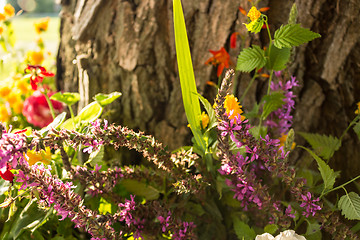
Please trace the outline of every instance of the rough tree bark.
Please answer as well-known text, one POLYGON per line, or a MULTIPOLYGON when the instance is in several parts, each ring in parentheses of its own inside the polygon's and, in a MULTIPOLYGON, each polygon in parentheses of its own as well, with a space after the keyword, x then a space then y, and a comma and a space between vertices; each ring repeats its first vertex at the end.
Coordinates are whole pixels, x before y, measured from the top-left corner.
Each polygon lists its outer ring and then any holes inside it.
MULTIPOLYGON (((108 117, 117 122, 153 135, 173 149, 189 142, 189 130, 186 125, 177 70, 173 33, 172 10, 172 0, 63 0, 61 18, 61 41, 58 57, 58 88, 67 91, 80 91, 83 100, 79 107, 84 106, 98 92, 108 93, 116 90, 123 93, 121 100, 114 103, 108 117)), ((321 34, 323 37, 299 48, 290 67, 291 72, 300 81, 301 86, 296 92, 298 96, 294 122, 295 130, 328 134, 339 136, 354 116, 355 103, 360 100, 359 92, 360 88, 360 57, 360 30, 358 26, 360 22, 360 0, 341 1, 325 0, 313 0, 303 1, 297 0, 299 15, 298 20, 303 26, 321 34)), ((237 30, 244 37, 248 35, 242 23, 247 20, 238 10, 239 5, 248 10, 251 4, 246 0, 200 0, 196 1, 182 1, 186 20, 196 80, 199 92, 212 98, 215 92, 205 83, 210 80, 217 82, 215 68, 203 64, 211 55, 208 50, 217 50, 224 46, 228 49, 229 35, 237 30)), ((333 164, 347 176, 353 176, 360 172, 360 156, 359 141, 351 130, 344 139, 343 146, 335 156, 333 164)), ((279 0, 261 1, 262 6, 271 6, 268 15, 273 29, 287 22, 288 14, 293 1, 279 0)), ((256 100, 260 98, 265 88, 265 82, 256 81, 243 103, 244 109, 250 109, 256 100)), ((241 95, 250 79, 249 74, 239 74, 236 93, 241 95)), ((246 47, 255 42, 266 42, 266 36, 248 38, 242 45, 246 47)), ((239 50, 230 50, 234 64, 239 50)))

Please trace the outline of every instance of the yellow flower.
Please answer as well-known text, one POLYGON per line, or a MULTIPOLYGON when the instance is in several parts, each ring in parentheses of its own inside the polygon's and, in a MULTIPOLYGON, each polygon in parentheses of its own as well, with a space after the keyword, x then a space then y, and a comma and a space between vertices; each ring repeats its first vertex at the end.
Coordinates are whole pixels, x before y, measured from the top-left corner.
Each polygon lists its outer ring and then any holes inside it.
POLYGON ((31 91, 31 86, 28 81, 24 78, 24 79, 17 80, 15 83, 16 88, 23 94, 26 95, 31 91))
POLYGON ((5 104, 0 104, 0 122, 8 122, 10 118, 10 114, 5 104))
POLYGON ((28 162, 30 166, 33 165, 38 162, 41 162, 47 165, 48 164, 50 163, 51 159, 51 152, 49 147, 46 147, 45 150, 46 151, 42 150, 39 152, 34 151, 36 150, 28 150, 26 154, 24 154, 24 155, 28 162))
POLYGON ((35 29, 38 34, 39 34, 44 31, 47 31, 48 25, 50 18, 48 17, 44 18, 43 18, 38 21, 34 22, 35 29))
POLYGON ((360 114, 360 102, 357 103, 358 108, 356 109, 355 114, 360 114))
POLYGON ((251 22, 255 21, 259 19, 261 15, 261 12, 257 10, 257 9, 254 5, 249 11, 247 15, 250 18, 251 22))
POLYGON ((14 16, 15 12, 15 10, 11 4, 6 4, 4 8, 4 14, 9 17, 10 17, 14 16))
POLYGON ((14 112, 14 113, 19 114, 21 114, 23 109, 23 103, 22 101, 18 101, 18 102, 13 103, 13 105, 11 106, 14 112))
POLYGON ((201 117, 201 125, 204 130, 208 125, 209 123, 209 116, 204 112, 202 112, 201 117))
POLYGON ((29 51, 27 55, 28 55, 28 59, 31 65, 41 65, 41 63, 42 63, 44 59, 44 55, 42 51, 29 51))
MULTIPOLYGON (((224 106, 226 113, 229 115, 229 119, 233 119, 242 113, 244 113, 243 112, 241 108, 242 107, 238 101, 238 99, 232 95, 228 95, 225 97, 224 106)), ((246 118, 243 116, 241 116, 241 121, 242 121, 246 118)))

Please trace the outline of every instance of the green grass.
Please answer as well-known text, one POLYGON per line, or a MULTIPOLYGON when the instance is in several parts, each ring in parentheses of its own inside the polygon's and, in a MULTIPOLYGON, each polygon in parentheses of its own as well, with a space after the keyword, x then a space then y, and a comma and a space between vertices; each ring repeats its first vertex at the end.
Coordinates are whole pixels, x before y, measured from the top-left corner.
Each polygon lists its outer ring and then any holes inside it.
MULTIPOLYGON (((19 16, 13 18, 12 21, 13 26, 17 41, 25 42, 29 42, 34 41, 37 37, 38 34, 35 32, 34 23, 35 22, 42 18, 30 17, 25 17, 19 16)), ((47 31, 41 34, 42 37, 44 41, 54 42, 58 42, 59 40, 59 31, 60 21, 59 17, 50 17, 49 26, 47 31)))

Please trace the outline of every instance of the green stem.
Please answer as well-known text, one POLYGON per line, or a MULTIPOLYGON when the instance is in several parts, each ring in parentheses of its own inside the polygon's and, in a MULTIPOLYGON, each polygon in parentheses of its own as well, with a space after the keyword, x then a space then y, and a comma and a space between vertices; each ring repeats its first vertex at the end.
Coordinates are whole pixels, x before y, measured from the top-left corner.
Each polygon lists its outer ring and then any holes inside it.
POLYGON ((49 97, 48 97, 46 88, 44 87, 43 86, 44 92, 45 97, 50 109, 51 114, 53 119, 55 119, 56 115, 55 114, 54 108, 51 102, 49 97))
POLYGON ((295 232, 299 226, 304 222, 305 218, 303 215, 298 222, 296 224, 294 228, 295 232))
POLYGON ((268 84, 267 95, 271 94, 270 93, 271 87, 271 83, 274 71, 275 70, 271 70, 268 84))
POLYGON ((239 101, 241 104, 243 100, 249 90, 257 76, 258 76, 257 74, 257 70, 256 68, 255 73, 249 83, 247 87, 241 97, 239 101))
POLYGON ((272 43, 272 39, 270 31, 268 24, 268 21, 266 20, 268 20, 266 15, 263 15, 265 19, 265 22, 269 38, 269 54, 270 52, 272 43))
POLYGON ((75 128, 75 118, 71 105, 68 105, 69 110, 70 112, 71 118, 73 122, 74 130, 75 128))
POLYGON ((339 189, 342 188, 348 184, 349 184, 354 181, 360 178, 360 175, 347 182, 339 186, 328 191, 321 195, 325 195, 331 192, 339 189))
POLYGON ((360 114, 358 114, 352 121, 348 126, 341 136, 340 139, 341 142, 343 138, 349 130, 360 118, 360 114))

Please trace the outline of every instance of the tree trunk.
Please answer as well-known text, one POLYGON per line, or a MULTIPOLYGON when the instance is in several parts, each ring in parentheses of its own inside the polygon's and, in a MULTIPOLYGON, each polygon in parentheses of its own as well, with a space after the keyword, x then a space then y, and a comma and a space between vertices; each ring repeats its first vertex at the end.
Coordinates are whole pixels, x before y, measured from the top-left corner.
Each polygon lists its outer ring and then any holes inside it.
MULTIPOLYGON (((108 93, 119 90, 123 94, 120 100, 112 104, 106 118, 153 135, 172 149, 189 143, 190 132, 188 128, 182 102, 180 86, 177 71, 172 18, 172 0, 63 0, 61 18, 61 41, 58 57, 58 88, 67 91, 79 91, 82 96, 81 108, 98 92, 108 93)), ((300 47, 296 51, 290 70, 301 84, 297 91, 298 98, 295 113, 294 126, 295 130, 307 132, 317 132, 339 136, 354 116, 355 103, 360 100, 356 94, 360 89, 359 74, 360 30, 358 26, 360 0, 347 1, 317 0, 297 1, 299 15, 297 20, 303 26, 321 34, 322 38, 300 47)), ((246 0, 201 0, 197 1, 182 1, 184 10, 198 91, 212 100, 216 92, 206 84, 207 80, 217 82, 216 69, 203 63, 212 55, 207 50, 217 50, 224 46, 229 49, 229 36, 236 31, 247 40, 242 43, 245 48, 256 42, 266 44, 266 36, 258 35, 249 37, 243 24, 247 18, 239 12, 238 7, 250 10, 251 4, 246 0)), ((341 148, 335 156, 333 164, 347 176, 353 176, 360 171, 360 156, 359 141, 353 132, 349 131, 344 140, 341 148)), ((286 23, 292 2, 284 0, 270 0, 267 5, 271 8, 267 13, 272 29, 286 23)), ((265 82, 257 81, 253 86, 242 104, 245 109, 251 109, 255 101, 260 99, 265 89, 265 82)), ((247 74, 239 74, 235 91, 241 95, 252 77, 247 74)), ((240 48, 229 50, 234 64, 240 48)), ((297 143, 303 143, 300 137, 296 139, 297 143)), ((297 152, 297 158, 303 157, 297 152)))

